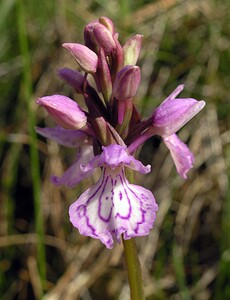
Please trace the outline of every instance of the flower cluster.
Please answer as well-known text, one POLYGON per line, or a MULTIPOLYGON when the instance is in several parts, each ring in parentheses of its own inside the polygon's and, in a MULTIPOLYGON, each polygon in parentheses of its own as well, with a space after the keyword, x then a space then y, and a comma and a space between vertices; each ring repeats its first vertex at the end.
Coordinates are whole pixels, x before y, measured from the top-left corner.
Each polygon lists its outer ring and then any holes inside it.
POLYGON ((150 172, 150 166, 145 166, 138 160, 134 158, 135 151, 149 138, 154 135, 159 135, 171 152, 177 171, 181 177, 187 178, 187 173, 192 167, 194 159, 192 154, 186 145, 176 135, 177 131, 204 107, 206 102, 188 98, 175 98, 183 90, 183 85, 178 86, 160 106, 156 108, 147 120, 142 120, 133 102, 133 98, 136 94, 141 78, 140 69, 136 64, 141 48, 142 36, 138 34, 133 36, 122 46, 118 40, 118 35, 112 21, 106 17, 102 17, 86 25, 84 32, 85 45, 74 43, 66 43, 62 46, 69 51, 77 63, 81 71, 65 68, 59 71, 60 77, 68 84, 72 86, 77 93, 83 96, 87 108, 86 112, 73 100, 63 95, 53 95, 40 98, 36 102, 45 108, 58 124, 56 128, 37 128, 37 132, 43 136, 54 140, 64 146, 78 149, 76 159, 61 177, 53 176, 51 181, 56 185, 64 184, 69 187, 73 187, 85 178, 91 175, 95 168, 101 168, 101 175, 98 181, 81 195, 78 200, 71 205, 69 211, 71 221, 81 234, 99 239, 109 248, 113 247, 114 239, 119 242, 122 234, 124 239, 148 234, 154 223, 158 207, 152 192, 138 185, 130 184, 125 175, 125 168, 133 169, 143 174, 150 172), (94 86, 90 82, 90 77, 95 81, 94 86))

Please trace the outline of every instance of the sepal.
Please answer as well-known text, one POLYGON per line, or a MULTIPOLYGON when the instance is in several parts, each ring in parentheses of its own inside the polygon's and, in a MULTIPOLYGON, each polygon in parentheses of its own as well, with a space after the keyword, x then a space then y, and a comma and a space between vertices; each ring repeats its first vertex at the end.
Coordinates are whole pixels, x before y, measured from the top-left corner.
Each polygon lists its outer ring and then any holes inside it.
POLYGON ((47 138, 53 140, 59 144, 70 148, 76 148, 84 144, 88 143, 88 137, 83 131, 77 130, 68 130, 61 127, 50 128, 46 127, 46 128, 35 127, 36 132, 42 136, 47 138))
POLYGON ((183 86, 179 86, 159 107, 154 110, 152 117, 152 122, 153 128, 156 134, 163 136, 169 136, 177 131, 181 128, 201 110, 205 106, 205 102, 203 100, 199 101, 191 98, 180 98, 174 99, 183 88, 183 86))
POLYGON ((192 153, 185 143, 184 143, 180 140, 176 134, 167 137, 164 137, 163 139, 166 145, 170 151, 172 157, 178 173, 183 179, 187 179, 187 173, 193 166, 194 161, 194 157, 192 153))
POLYGON ((70 188, 71 188, 75 186, 80 182, 91 175, 92 175, 93 171, 93 170, 84 171, 81 167, 82 164, 86 164, 94 155, 93 151, 93 147, 90 145, 84 145, 80 147, 79 147, 76 159, 70 167, 63 173, 61 177, 55 176, 51 176, 51 180, 54 185, 59 186, 63 184, 70 188))

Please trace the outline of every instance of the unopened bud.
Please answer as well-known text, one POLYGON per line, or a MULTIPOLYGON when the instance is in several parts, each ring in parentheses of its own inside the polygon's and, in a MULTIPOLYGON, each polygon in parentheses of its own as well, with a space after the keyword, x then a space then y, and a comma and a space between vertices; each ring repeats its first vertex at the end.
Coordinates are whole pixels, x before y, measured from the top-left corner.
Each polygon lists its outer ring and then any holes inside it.
POLYGON ((94 20, 96 21, 93 21, 86 25, 84 29, 84 37, 85 45, 92 50, 97 53, 98 52, 98 48, 97 44, 93 35, 93 27, 97 22, 98 24, 98 20, 94 20))
POLYGON ((94 52, 87 47, 81 44, 75 43, 65 43, 64 42, 63 47, 70 51, 73 56, 76 60, 79 65, 82 69, 83 70, 88 73, 95 73, 97 69, 98 62, 98 58, 95 52, 94 52))
POLYGON ((113 23, 112 20, 111 20, 107 17, 103 17, 105 16, 99 18, 99 22, 105 26, 111 33, 113 36, 115 33, 115 28, 113 23))
POLYGON ((138 59, 140 53, 142 41, 143 36, 139 34, 137 34, 129 39, 125 44, 123 47, 124 53, 124 65, 136 65, 136 63, 138 59))
POLYGON ((109 68, 103 48, 101 48, 98 54, 98 69, 96 74, 94 75, 97 76, 97 80, 99 81, 100 87, 105 101, 108 101, 112 93, 112 82, 109 68))
POLYGON ((97 41, 98 46, 103 48, 106 54, 110 54, 116 47, 116 42, 115 44, 114 38, 109 29, 108 29, 103 25, 99 23, 96 23, 93 27, 93 32, 96 43, 97 41))
POLYGON ((123 100, 131 98, 135 96, 139 85, 141 76, 140 74, 140 70, 138 66, 133 66, 130 65, 126 66, 118 72, 115 80, 114 87, 114 96, 119 100, 123 100))
POLYGON ((76 102, 65 96, 59 95, 53 95, 51 96, 47 96, 37 99, 37 103, 44 107, 47 111, 55 120, 59 125, 66 129, 81 129, 87 122, 87 118, 85 114, 81 109, 76 102))

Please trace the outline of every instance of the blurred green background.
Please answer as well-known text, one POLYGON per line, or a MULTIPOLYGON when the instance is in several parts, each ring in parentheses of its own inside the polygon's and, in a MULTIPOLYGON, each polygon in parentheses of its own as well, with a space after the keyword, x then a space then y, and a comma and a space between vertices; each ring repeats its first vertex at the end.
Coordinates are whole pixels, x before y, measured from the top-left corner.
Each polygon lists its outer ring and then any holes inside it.
POLYGON ((192 0, 187 1, 171 0, 146 1, 70 0, 45 1, 25 0, 1 0, 0 5, 0 127, 0 159, 1 181, 0 206, 0 298, 5 300, 14 299, 58 299, 130 299, 125 269, 122 246, 117 245, 113 250, 108 250, 98 241, 81 236, 70 224, 68 216, 68 207, 93 180, 86 180, 73 191, 63 187, 57 188, 50 183, 50 174, 60 175, 70 163, 72 154, 55 143, 36 136, 34 126, 53 126, 52 121, 43 110, 35 104, 36 97, 58 93, 73 97, 73 91, 57 78, 57 69, 64 67, 78 68, 76 63, 60 45, 64 42, 83 42, 83 26, 100 16, 107 16, 114 21, 122 44, 134 33, 144 34, 142 52, 138 63, 142 71, 142 82, 136 98, 137 105, 143 116, 149 116, 155 107, 180 83, 186 84, 182 96, 204 99, 207 105, 178 135, 188 143, 196 158, 194 169, 190 171, 188 180, 184 181, 177 175, 170 156, 165 146, 155 139, 149 139, 140 152, 141 161, 152 164, 152 174, 136 179, 154 193, 160 208, 155 226, 148 237, 138 238, 137 244, 143 271, 146 299, 230 299, 230 202, 229 198, 230 148, 230 1, 192 0))

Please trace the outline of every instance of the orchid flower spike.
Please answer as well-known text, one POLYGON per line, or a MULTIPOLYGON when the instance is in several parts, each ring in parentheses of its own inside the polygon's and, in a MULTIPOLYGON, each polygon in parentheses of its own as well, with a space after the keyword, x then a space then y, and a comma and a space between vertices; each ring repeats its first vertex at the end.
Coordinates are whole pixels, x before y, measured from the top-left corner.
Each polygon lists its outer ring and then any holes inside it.
POLYGON ((126 168, 145 174, 150 172, 150 166, 145 166, 133 156, 137 149, 149 138, 154 135, 160 135, 169 149, 179 175, 185 179, 194 162, 194 157, 190 150, 177 136, 176 132, 200 111, 206 103, 190 98, 176 98, 183 89, 183 85, 179 85, 153 112, 148 120, 142 120, 133 100, 137 93, 141 78, 140 68, 136 65, 141 49, 142 35, 138 34, 128 39, 122 47, 118 39, 119 35, 116 31, 113 23, 108 17, 101 17, 85 26, 84 33, 84 44, 72 43, 64 43, 63 47, 67 49, 75 59, 79 66, 81 71, 64 68, 59 71, 59 76, 80 95, 84 110, 74 101, 66 96, 55 95, 38 98, 37 103, 45 108, 59 126, 52 128, 36 128, 37 132, 43 136, 51 139, 64 146, 77 149, 74 163, 59 177, 55 175, 51 177, 52 183, 58 186, 63 184, 69 187, 73 187, 93 173, 95 169, 101 168, 101 175, 98 181, 81 195, 69 208, 70 222, 78 229, 81 234, 101 240, 109 249, 113 247, 115 240, 120 244, 122 234, 124 241, 133 237, 148 235, 153 226, 158 208, 152 192, 141 186, 129 183, 125 175, 126 168))

